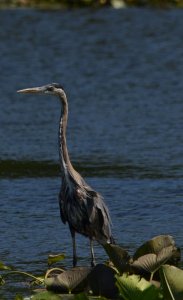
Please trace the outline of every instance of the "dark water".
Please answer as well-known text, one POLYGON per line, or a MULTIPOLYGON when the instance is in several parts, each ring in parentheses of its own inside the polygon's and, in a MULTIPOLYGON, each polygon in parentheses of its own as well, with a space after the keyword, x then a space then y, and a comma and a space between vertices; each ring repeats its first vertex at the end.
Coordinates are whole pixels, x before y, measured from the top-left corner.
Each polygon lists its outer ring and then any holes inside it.
MULTIPOLYGON (((1 179, 0 184, 0 260, 13 265, 20 269, 35 273, 47 268, 46 261, 48 253, 66 252, 67 256, 65 264, 71 266, 71 238, 67 227, 60 222, 57 196, 60 186, 60 179, 58 163, 57 135, 60 104, 54 97, 21 95, 15 93, 18 89, 55 82, 60 82, 65 87, 69 100, 68 147, 73 164, 93 187, 103 195, 110 210, 113 224, 113 232, 116 240, 132 253, 143 242, 159 234, 172 234, 178 245, 183 248, 182 218, 183 214, 183 162, 182 155, 183 137, 182 133, 183 117, 183 10, 120 10, 106 9, 97 11, 89 10, 64 11, 0 10, 0 152, 1 179)), ((88 240, 78 236, 78 251, 81 264, 89 264, 88 253, 88 240)), ((21 292, 25 285, 16 287, 11 285, 3 288, 0 299, 13 299, 16 292, 21 292)), ((100 246, 96 246, 97 262, 104 260, 104 253, 100 246)))

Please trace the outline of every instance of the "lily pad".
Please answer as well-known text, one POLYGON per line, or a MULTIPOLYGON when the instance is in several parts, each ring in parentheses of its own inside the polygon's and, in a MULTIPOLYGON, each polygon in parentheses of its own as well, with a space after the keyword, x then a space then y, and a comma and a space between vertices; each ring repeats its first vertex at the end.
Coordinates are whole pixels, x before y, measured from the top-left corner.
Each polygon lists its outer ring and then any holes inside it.
POLYGON ((79 291, 83 291, 83 287, 85 284, 86 279, 87 281, 87 277, 91 270, 91 268, 87 267, 77 267, 66 271, 64 271, 60 274, 55 276, 47 277, 45 278, 45 282, 47 289, 56 292, 60 292, 62 293, 67 292, 71 292, 77 288, 77 292, 79 291))
POLYGON ((110 244, 103 245, 103 246, 107 253, 110 259, 116 268, 120 273, 127 272, 129 268, 130 257, 127 251, 118 245, 110 244))
POLYGON ((65 254, 61 253, 60 254, 52 255, 50 254, 48 257, 48 265, 50 266, 55 263, 59 262, 64 259, 65 259, 65 254))
POLYGON ((183 270, 180 269, 174 266, 167 265, 163 265, 160 269, 160 274, 161 282, 164 298, 167 300, 182 300, 183 298, 183 270))
POLYGON ((120 295, 123 299, 128 300, 156 300, 161 299, 160 291, 153 285, 149 282, 147 281, 143 278, 140 279, 140 277, 136 275, 132 275, 128 276, 127 274, 123 274, 122 276, 117 276, 116 274, 117 283, 117 287, 118 285, 120 295))
POLYGON ((16 294, 15 299, 13 300, 24 300, 23 296, 20 294, 16 294))
POLYGON ((165 248, 164 248, 157 254, 151 253, 144 255, 140 257, 131 264, 132 268, 140 271, 144 271, 148 272, 152 274, 151 278, 151 280, 154 273, 155 272, 160 268, 160 266, 164 264, 172 255, 174 247, 173 246, 169 246, 165 248))
POLYGON ((1 275, 0 278, 0 286, 5 284, 5 281, 1 275))
POLYGON ((62 298, 62 296, 60 295, 58 295, 48 291, 44 291, 44 292, 39 293, 31 297, 31 300, 61 300, 62 298))
POLYGON ((0 260, 0 270, 5 271, 14 269, 12 268, 14 267, 7 266, 2 262, 0 260))
POLYGON ((175 242, 172 236, 168 235, 159 235, 150 240, 146 242, 141 246, 138 248, 133 257, 134 259, 135 260, 144 255, 150 253, 158 254, 162 249, 167 247, 172 246, 176 248, 175 246, 175 242))
POLYGON ((103 264, 98 264, 93 268, 91 272, 88 276, 88 283, 89 287, 88 288, 92 293, 93 295, 103 297, 114 299, 118 294, 118 290, 116 286, 116 280, 115 276, 116 274, 115 270, 103 264))

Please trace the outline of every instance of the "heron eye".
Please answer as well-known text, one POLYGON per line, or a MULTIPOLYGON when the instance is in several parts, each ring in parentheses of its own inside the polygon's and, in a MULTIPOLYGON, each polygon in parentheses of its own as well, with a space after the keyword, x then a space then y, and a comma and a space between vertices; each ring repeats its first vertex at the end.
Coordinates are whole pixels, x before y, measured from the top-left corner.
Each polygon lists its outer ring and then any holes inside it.
POLYGON ((48 91, 50 92, 53 91, 53 87, 48 87, 47 90, 48 91))

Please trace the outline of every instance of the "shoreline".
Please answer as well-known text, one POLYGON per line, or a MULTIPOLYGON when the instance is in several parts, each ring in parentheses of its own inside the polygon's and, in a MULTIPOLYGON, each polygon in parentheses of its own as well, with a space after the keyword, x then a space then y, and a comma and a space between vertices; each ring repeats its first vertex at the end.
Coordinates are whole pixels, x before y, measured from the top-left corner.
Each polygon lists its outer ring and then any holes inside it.
POLYGON ((0 0, 0 9, 8 9, 25 8, 36 9, 55 10, 66 9, 91 8, 100 8, 104 7, 123 8, 128 8, 132 7, 145 8, 169 9, 174 8, 183 8, 183 0, 176 1, 172 0, 158 0, 160 1, 154 0, 149 1, 139 0, 83 0, 65 0, 61 1, 57 0, 51 2, 47 0, 40 1, 32 0, 10 0, 10 1, 0 0))

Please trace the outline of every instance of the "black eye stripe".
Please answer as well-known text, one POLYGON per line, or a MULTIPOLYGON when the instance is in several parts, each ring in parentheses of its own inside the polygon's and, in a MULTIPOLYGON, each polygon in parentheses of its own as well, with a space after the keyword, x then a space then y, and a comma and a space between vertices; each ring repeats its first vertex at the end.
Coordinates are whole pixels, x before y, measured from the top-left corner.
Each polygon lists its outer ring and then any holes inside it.
POLYGON ((56 83, 51 83, 53 84, 47 85, 47 91, 50 92, 54 91, 55 87, 56 89, 60 89, 64 90, 62 86, 60 84, 56 83))
POLYGON ((63 89, 62 85, 58 84, 59 83, 55 83, 51 84, 56 88, 59 88, 63 90, 63 89))
POLYGON ((49 91, 53 91, 53 87, 48 87, 47 90, 49 91))

